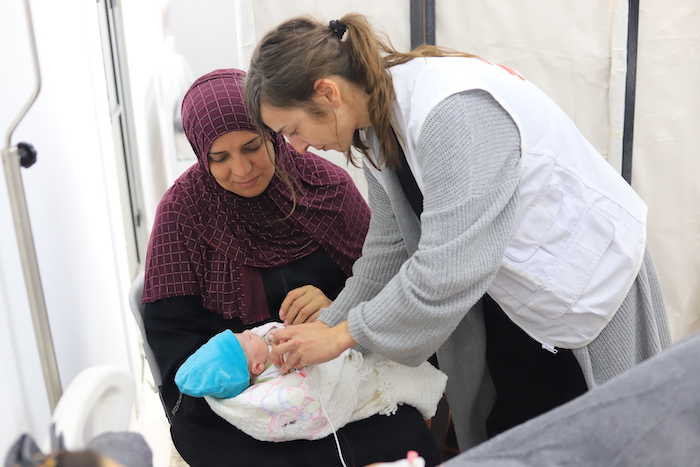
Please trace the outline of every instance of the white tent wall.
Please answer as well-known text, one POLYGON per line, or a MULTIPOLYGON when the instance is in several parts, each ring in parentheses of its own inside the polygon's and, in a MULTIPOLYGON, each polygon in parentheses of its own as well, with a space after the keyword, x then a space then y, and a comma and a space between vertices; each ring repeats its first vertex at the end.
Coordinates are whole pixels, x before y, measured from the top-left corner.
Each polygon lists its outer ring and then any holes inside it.
POLYGON ((328 21, 332 19, 338 19, 346 13, 357 12, 366 16, 377 30, 387 35, 398 50, 406 50, 410 49, 410 13, 409 2, 404 0, 388 0, 379 2, 368 0, 348 0, 340 2, 319 2, 315 0, 300 0, 288 3, 277 0, 248 0, 252 7, 253 18, 255 27, 256 42, 268 31, 284 20, 295 16, 308 15, 320 21, 328 21))
POLYGON ((238 62, 237 32, 239 28, 236 22, 238 0, 219 2, 194 2, 190 0, 168 0, 167 7, 166 25, 169 33, 176 37, 179 51, 187 58, 195 78, 218 68, 231 67, 237 66, 238 62), (211 40, 213 33, 215 40, 211 40))
POLYGON ((700 35, 700 3, 680 0, 656 0, 652 2, 641 2, 639 33, 639 57, 637 73, 637 95, 634 138, 633 186, 646 201, 649 207, 649 241, 663 284, 670 321, 675 340, 700 329, 700 182, 700 35))
MULTIPOLYGON (((579 2, 572 0, 557 1, 545 0, 484 2, 447 0, 436 0, 436 44, 474 54, 485 59, 510 66, 547 93, 575 122, 581 131, 601 154, 608 156, 610 112, 618 112, 622 118, 622 107, 609 108, 609 93, 611 77, 619 77, 611 72, 611 54, 615 19, 612 1, 579 2)), ((615 44, 625 50, 626 40, 625 36, 615 44)), ((621 19, 626 32, 626 14, 621 19)), ((616 2, 623 5, 627 2, 616 2)))

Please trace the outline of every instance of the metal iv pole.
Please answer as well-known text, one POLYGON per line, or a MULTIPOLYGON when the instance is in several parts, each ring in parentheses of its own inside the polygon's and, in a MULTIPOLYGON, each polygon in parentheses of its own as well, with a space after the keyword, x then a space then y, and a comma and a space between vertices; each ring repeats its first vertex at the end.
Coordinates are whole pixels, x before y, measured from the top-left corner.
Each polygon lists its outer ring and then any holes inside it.
POLYGON ((45 303, 34 243, 20 170, 20 166, 27 168, 36 163, 36 151, 29 143, 20 143, 16 146, 11 146, 11 138, 14 131, 35 101, 41 88, 41 77, 29 0, 24 0, 35 78, 35 84, 32 94, 22 110, 9 127, 2 151, 2 159, 13 217, 29 304, 50 408, 53 412, 62 394, 62 390, 45 303))

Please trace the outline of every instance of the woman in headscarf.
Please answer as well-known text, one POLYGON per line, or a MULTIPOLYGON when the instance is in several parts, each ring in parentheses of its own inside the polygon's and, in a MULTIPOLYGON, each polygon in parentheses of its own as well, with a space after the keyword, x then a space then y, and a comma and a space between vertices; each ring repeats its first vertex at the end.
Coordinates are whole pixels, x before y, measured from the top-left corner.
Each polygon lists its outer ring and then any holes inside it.
POLYGON ((436 463, 436 448, 419 412, 405 405, 390 417, 379 415, 347 425, 338 431, 340 450, 332 436, 318 441, 262 442, 248 436, 213 413, 205 400, 181 395, 174 382, 175 373, 183 361, 210 338, 227 328, 237 333, 281 317, 288 324, 313 321, 342 288, 355 260, 359 257, 369 223, 369 208, 345 171, 312 153, 297 153, 279 134, 260 131, 250 120, 243 99, 244 72, 228 69, 215 71, 199 78, 186 93, 181 109, 184 131, 199 160, 186 171, 164 195, 158 208, 147 254, 143 300, 146 306, 144 318, 149 343, 155 354, 163 379, 161 394, 170 419, 173 442, 184 459, 192 466, 262 465, 324 466, 341 465, 338 450, 342 451, 347 466, 401 458, 411 448, 436 463))

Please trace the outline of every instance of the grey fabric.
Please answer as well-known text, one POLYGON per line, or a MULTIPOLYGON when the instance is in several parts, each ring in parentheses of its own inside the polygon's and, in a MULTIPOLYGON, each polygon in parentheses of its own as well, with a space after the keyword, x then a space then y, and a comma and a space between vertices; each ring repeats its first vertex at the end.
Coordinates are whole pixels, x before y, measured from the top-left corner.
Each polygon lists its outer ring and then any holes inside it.
POLYGON ((487 439, 485 422, 494 404, 496 397, 495 387, 489 373, 485 358, 486 346, 486 333, 480 301, 468 313, 448 340, 438 349, 437 354, 440 367, 448 376, 448 383, 445 391, 454 423, 455 434, 462 449, 477 445, 487 439))
POLYGON ((126 467, 152 467, 153 463, 152 451, 141 434, 132 432, 107 432, 101 434, 90 440, 86 447, 102 455, 110 458, 126 467))
MULTIPOLYGON (((351 334, 361 349, 367 349, 407 365, 418 365, 437 349, 440 366, 448 375, 447 395, 460 448, 465 450, 485 440, 485 420, 496 396, 484 359, 486 337, 481 311, 467 313, 484 293, 495 275, 512 229, 518 200, 520 141, 517 128, 508 113, 485 91, 466 91, 443 100, 427 116, 418 143, 418 159, 424 173, 424 211, 419 221, 405 197, 395 172, 384 173, 386 191, 366 169, 372 218, 362 257, 355 264, 352 276, 331 307, 322 312, 320 319, 333 326, 347 318, 351 334)), ((647 254, 638 278, 619 311, 599 337, 588 346, 575 352, 589 387, 595 387, 667 347, 670 340, 660 286, 656 277, 651 256, 647 254)))
POLYGON ((445 467, 478 467, 565 466, 598 467, 629 466, 700 466, 700 368, 700 333, 695 333, 660 354, 579 398, 550 412, 512 429, 445 463, 445 467))
POLYGON ((619 375, 628 369, 660 352, 671 345, 671 337, 660 284, 650 251, 647 247, 642 266, 636 280, 616 314, 595 340, 585 347, 572 350, 580 365, 589 388, 593 388, 619 375))

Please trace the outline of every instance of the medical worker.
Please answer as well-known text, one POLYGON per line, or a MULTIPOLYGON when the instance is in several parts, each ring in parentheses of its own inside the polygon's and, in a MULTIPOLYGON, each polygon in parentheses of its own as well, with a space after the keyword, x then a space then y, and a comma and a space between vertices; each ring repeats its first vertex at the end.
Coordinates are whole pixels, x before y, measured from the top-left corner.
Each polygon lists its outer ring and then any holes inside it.
POLYGON ((360 151, 368 182, 371 223, 361 256, 343 290, 315 323, 290 326, 273 336, 275 355, 287 355, 283 370, 331 360, 346 348, 357 346, 407 365, 417 365, 437 351, 439 367, 449 375, 447 395, 460 448, 465 449, 580 395, 663 350, 671 343, 662 293, 646 240, 646 205, 584 137, 561 109, 516 71, 481 58, 426 46, 409 53, 398 53, 374 33, 364 16, 350 14, 326 24, 302 17, 285 21, 264 36, 254 52, 246 80, 246 99, 252 119, 285 136, 301 153, 311 146, 321 150, 360 151))

